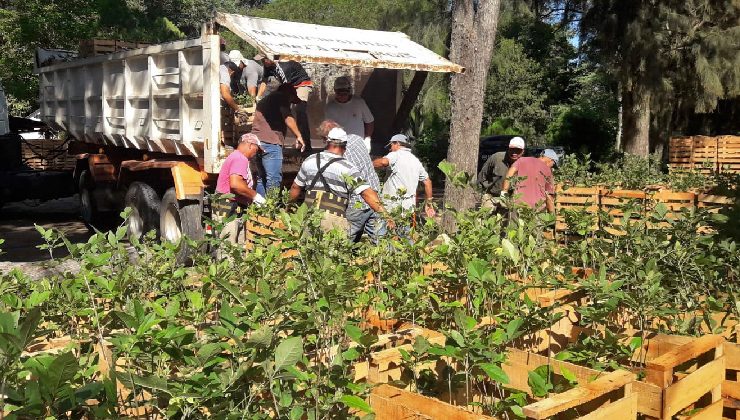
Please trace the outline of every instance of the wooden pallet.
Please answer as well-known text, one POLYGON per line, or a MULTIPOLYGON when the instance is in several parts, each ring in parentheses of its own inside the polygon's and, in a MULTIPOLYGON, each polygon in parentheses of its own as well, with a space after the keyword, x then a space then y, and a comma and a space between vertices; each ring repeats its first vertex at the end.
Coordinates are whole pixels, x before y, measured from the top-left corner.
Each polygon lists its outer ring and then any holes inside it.
POLYGON ((724 406, 724 411, 723 416, 728 419, 736 420, 740 420, 740 344, 726 341, 725 346, 726 368, 724 381, 722 385, 722 394, 724 406))
POLYGON ((575 187, 565 188, 559 184, 556 191, 556 213, 557 217, 556 224, 556 230, 563 231, 568 227, 565 221, 565 212, 578 210, 583 211, 594 216, 594 222, 590 229, 598 230, 598 218, 596 217, 601 204, 600 188, 596 187, 575 187))
POLYGON ((671 139, 669 143, 669 168, 673 170, 693 170, 708 174, 720 172, 740 173, 740 136, 720 136, 716 137, 698 136, 691 137, 679 137, 671 139))
MULTIPOLYGON (((280 244, 280 240, 275 234, 276 229, 282 230, 286 228, 281 221, 269 219, 261 216, 256 216, 245 222, 245 249, 249 252, 254 249, 255 245, 262 240, 272 244, 280 244)), ((294 249, 285 249, 281 255, 284 258, 291 258, 298 255, 298 251, 294 249)))

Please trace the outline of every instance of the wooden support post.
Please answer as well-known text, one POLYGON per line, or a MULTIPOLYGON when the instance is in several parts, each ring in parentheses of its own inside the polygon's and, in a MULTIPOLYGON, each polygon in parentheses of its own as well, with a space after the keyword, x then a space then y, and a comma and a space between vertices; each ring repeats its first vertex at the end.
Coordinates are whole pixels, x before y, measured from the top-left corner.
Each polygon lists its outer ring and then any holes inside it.
POLYGON ((416 71, 414 76, 405 94, 397 111, 392 125, 392 129, 394 134, 399 132, 405 128, 407 124, 408 118, 415 102, 427 77, 428 72, 424 71, 416 71))

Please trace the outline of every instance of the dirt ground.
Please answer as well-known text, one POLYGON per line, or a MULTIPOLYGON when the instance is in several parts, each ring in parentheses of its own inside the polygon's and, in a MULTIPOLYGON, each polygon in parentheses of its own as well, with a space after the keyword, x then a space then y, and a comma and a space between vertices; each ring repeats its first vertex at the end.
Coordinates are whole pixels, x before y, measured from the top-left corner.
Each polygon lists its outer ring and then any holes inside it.
MULTIPOLYGON (((6 241, 0 247, 0 271, 16 266, 21 267, 25 265, 11 263, 29 263, 45 261, 51 259, 48 251, 40 250, 36 247, 44 242, 41 235, 35 230, 34 223, 46 228, 53 228, 61 230, 73 242, 79 242, 86 241, 90 235, 88 230, 80 218, 78 210, 78 200, 77 196, 53 200, 40 203, 33 200, 28 200, 23 202, 7 203, 0 209, 0 237, 6 241)), ((67 254, 64 249, 55 250, 54 257, 61 257, 67 254)))

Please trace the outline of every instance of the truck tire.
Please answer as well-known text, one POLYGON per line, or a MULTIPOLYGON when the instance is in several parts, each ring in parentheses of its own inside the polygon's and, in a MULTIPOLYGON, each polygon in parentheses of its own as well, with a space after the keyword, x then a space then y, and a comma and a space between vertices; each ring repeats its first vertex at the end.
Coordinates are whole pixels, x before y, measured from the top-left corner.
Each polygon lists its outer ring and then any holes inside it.
POLYGON ((133 182, 127 190, 124 201, 124 206, 132 209, 126 222, 129 240, 139 239, 145 234, 153 230, 159 235, 160 201, 159 195, 152 187, 145 183, 141 182, 133 182))
POLYGON ((78 181, 79 207, 81 216, 87 228, 91 231, 95 231, 97 226, 99 228, 101 221, 101 215, 97 208, 93 191, 94 189, 94 181, 89 171, 90 170, 83 170, 80 174, 78 181))
MULTIPOLYGON (((163 196, 160 207, 160 231, 162 240, 173 243, 179 243, 183 236, 187 237, 194 240, 200 240, 204 238, 204 231, 201 219, 202 211, 201 202, 193 200, 177 200, 175 187, 168 189, 163 196)), ((199 251, 182 243, 179 248, 177 256, 177 262, 183 264, 188 263, 192 261, 192 257, 199 251)))

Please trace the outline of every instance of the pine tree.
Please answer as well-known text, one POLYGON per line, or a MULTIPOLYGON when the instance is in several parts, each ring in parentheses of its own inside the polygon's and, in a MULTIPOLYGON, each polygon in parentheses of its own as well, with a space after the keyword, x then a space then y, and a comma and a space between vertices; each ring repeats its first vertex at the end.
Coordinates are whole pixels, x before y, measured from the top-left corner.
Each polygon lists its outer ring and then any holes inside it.
POLYGON ((676 116, 687 110, 695 112, 710 112, 715 109, 719 100, 740 95, 740 0, 594 0, 583 21, 582 32, 590 52, 607 64, 620 82, 623 113, 623 149, 628 152, 643 155, 662 146, 676 123, 676 116), (651 126, 654 134, 650 143, 651 126))

